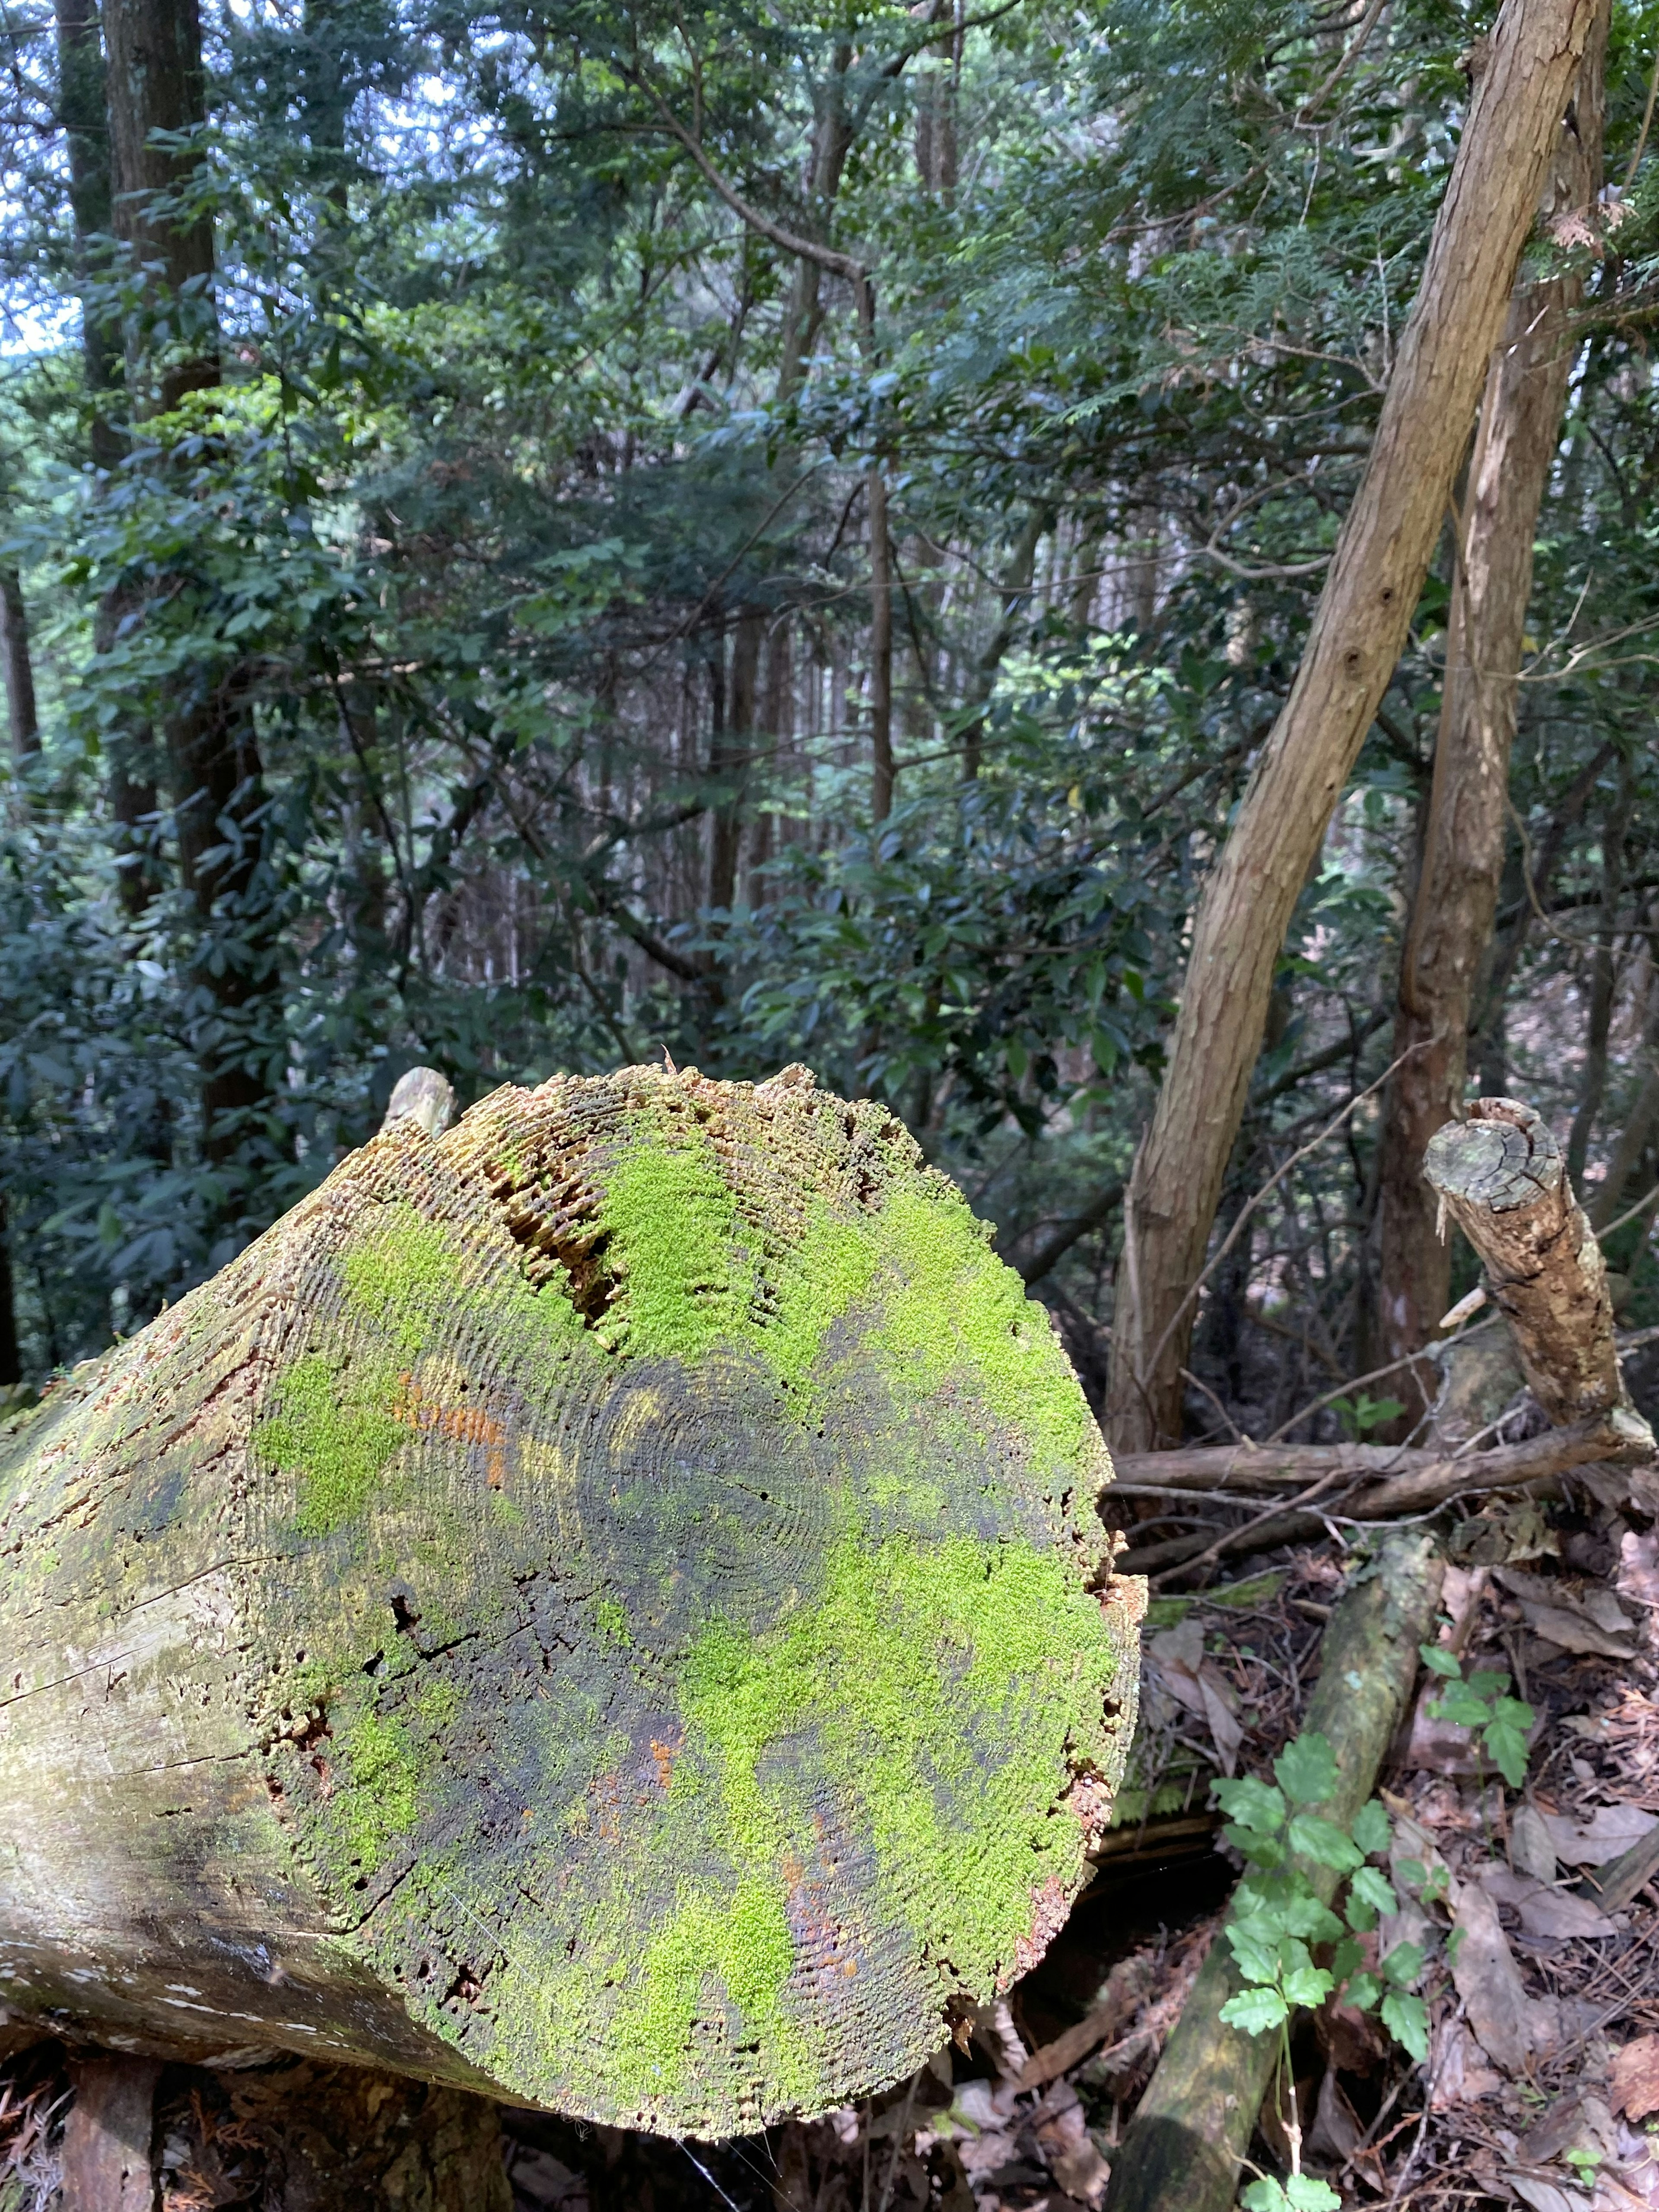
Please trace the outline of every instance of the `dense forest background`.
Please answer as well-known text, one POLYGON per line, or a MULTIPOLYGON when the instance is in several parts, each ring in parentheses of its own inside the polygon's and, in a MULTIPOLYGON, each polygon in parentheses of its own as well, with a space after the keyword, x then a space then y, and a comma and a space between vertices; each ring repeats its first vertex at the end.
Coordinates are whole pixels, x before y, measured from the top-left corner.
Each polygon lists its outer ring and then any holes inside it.
MULTIPOLYGON (((1198 893, 1293 678, 1337 532, 1360 475, 1478 70, 1489 11, 1427 0, 940 0, 629 7, 620 0, 212 0, 201 21, 177 0, 7 1, 0 544, 11 752, 0 777, 0 1385, 32 1389, 214 1271, 374 1129, 401 1071, 435 1064, 470 1102, 496 1085, 659 1057, 745 1078, 803 1059, 834 1089, 886 1099, 995 1226, 1103 1402, 1129 1170, 1156 1098, 1198 893)), ((1504 842, 1468 1012, 1469 1082, 1530 1100, 1561 1130, 1617 1271, 1621 1321, 1659 1318, 1649 1231, 1659 1192, 1659 759, 1653 743, 1659 194, 1650 127, 1659 7, 1620 3, 1605 49, 1605 187, 1535 231, 1522 281, 1571 301, 1518 683, 1504 842)), ((1399 1347, 1378 1321, 1404 948, 1415 944, 1458 556, 1455 500, 1401 659, 1297 903, 1218 1218, 1232 1239, 1200 1300, 1184 1408, 1193 1434, 1268 1433, 1321 1398, 1302 1435, 1390 1430, 1410 1399, 1350 1390, 1399 1347)))

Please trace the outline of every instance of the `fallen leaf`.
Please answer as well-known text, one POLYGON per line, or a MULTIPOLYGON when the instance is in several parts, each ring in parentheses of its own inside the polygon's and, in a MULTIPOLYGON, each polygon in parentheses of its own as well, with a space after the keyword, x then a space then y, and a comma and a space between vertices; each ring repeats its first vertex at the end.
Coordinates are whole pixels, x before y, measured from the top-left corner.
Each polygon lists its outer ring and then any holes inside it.
POLYGON ((1505 2183, 1515 2197, 1529 2208, 1531 2212, 1589 2212, 1589 2200, 1581 2193, 1561 2187, 1540 2176, 1509 2172, 1503 2176, 1505 2183))
POLYGON ((1577 1821, 1567 1815, 1545 1814, 1541 1816, 1559 1858, 1572 1864, 1600 1866, 1619 1856, 1659 1825, 1659 1816, 1628 1804, 1597 1807, 1589 1821, 1577 1821))
POLYGON ((1441 2111, 1474 2102, 1504 2087, 1503 2078, 1488 2064, 1465 2019, 1455 2014, 1444 2015, 1436 2028, 1429 2071, 1431 2110, 1441 2111))
POLYGON ((1495 1863, 1479 1869, 1480 1882, 1498 1902, 1516 1910, 1526 1934, 1541 1938, 1600 1940, 1613 1937, 1621 1932, 1616 1923, 1584 1897, 1558 1890, 1528 1875, 1516 1873, 1495 1863))
POLYGON ((1628 2043, 1613 2055, 1609 2068, 1610 2101, 1613 2111, 1635 2122, 1659 2112, 1659 2035, 1646 2035, 1628 2043))
POLYGON ((1528 1996, 1492 1897, 1479 1881, 1462 1883, 1455 1894, 1455 1921, 1462 1935, 1453 1962, 1453 1979, 1474 2032, 1482 2048, 1504 2072, 1515 2076, 1524 2071, 1528 2057, 1551 2049, 1559 2039, 1559 2018, 1553 2008, 1528 1996))
POLYGON ((1541 1815, 1533 1805, 1525 1802, 1516 1808, 1510 1823, 1510 1853, 1512 1864, 1521 1872, 1545 1883, 1554 1881, 1557 1860, 1554 1846, 1541 1815))
POLYGON ((1238 1698, 1225 1678, 1204 1652, 1202 1624, 1191 1613, 1177 1626, 1152 1638, 1146 1654, 1163 1687, 1181 1704, 1205 1721, 1224 1771, 1230 1778, 1235 1772, 1244 1732, 1237 1718, 1238 1698))
POLYGON ((1069 2080, 1054 2082, 1033 2114, 1032 2132, 1047 2166, 1062 2191, 1095 2212, 1103 2200, 1110 2169, 1090 2136, 1079 2094, 1069 2080))
POLYGON ((1635 1646, 1630 1637, 1610 1634, 1578 1607, 1559 1604, 1540 1604, 1522 1601, 1521 1608, 1524 1622, 1540 1639, 1571 1654, 1626 1660, 1635 1657, 1635 1646))
POLYGON ((1328 2067, 1321 2080, 1312 2127, 1305 2147, 1312 2155, 1340 2162, 1352 2158, 1363 2141, 1364 2129, 1352 2106, 1341 2087, 1335 2069, 1328 2067))

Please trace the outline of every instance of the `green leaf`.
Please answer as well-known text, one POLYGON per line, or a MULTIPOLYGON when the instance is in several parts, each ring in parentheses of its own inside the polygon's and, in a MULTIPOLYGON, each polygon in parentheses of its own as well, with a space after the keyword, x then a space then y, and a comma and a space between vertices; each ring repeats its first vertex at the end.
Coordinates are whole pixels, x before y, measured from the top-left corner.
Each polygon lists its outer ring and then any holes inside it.
POLYGON ((1295 1805, 1313 1805, 1328 1800, 1336 1789, 1340 1775, 1328 1740, 1320 1732, 1312 1732, 1295 1738, 1274 1760, 1274 1772, 1287 1798, 1295 1805))
POLYGON ((1288 2016, 1289 2007, 1277 1989, 1257 1987, 1238 1994, 1221 2007, 1218 2017, 1226 2024, 1252 2035, 1261 2034, 1280 2025, 1288 2016))
POLYGON ((1419 2065, 1426 2061, 1429 2051, 1429 2022, 1426 2007, 1422 1998, 1402 1990, 1392 1989, 1383 1998, 1380 2012, 1385 2027, 1419 2065))
POLYGON ((1524 1783, 1528 1767, 1528 1747, 1525 1732, 1503 1723, 1493 1723, 1484 1733, 1485 1747, 1504 1780, 1511 1788, 1519 1789, 1524 1783))
POLYGON ((1257 1830, 1230 1823, 1224 1826, 1222 1832, 1224 1838, 1254 1864, 1265 1869, 1275 1869, 1284 1865, 1286 1855, 1284 1846, 1276 1840, 1257 1830))
POLYGON ((1397 1988, 1406 1988, 1417 1980, 1423 1970, 1425 1954, 1420 1946, 1413 1942, 1402 1942, 1395 1947, 1381 1963, 1381 1970, 1384 1978, 1397 1988))
POLYGON ((1239 2202, 1243 2212, 1286 2212, 1288 2202, 1284 2188, 1277 2179, 1264 2176, 1249 2185, 1240 2194, 1239 2202))
POLYGON ((1420 1660, 1427 1670, 1437 1675, 1447 1678, 1455 1678, 1461 1675, 1461 1665, 1456 1657, 1441 1646, 1425 1644, 1419 1646, 1420 1660))
POLYGON ((1291 2176, 1285 2184, 1284 2194, 1292 2212, 1340 2212, 1342 2200, 1338 2191, 1327 2183, 1311 2175, 1302 2173, 1291 2176))
POLYGON ((1420 1890, 1428 1880, 1428 1869, 1424 1862, 1414 1857, 1402 1857, 1397 1863, 1397 1870, 1400 1879, 1408 1889, 1420 1890))
POLYGON ((1285 1798, 1279 1790, 1249 1776, 1232 1779, 1219 1779, 1212 1785, 1212 1795, 1231 1821, 1240 1826, 1267 1834, 1275 1833, 1284 1825, 1286 1811, 1285 1798))
POLYGON ((1363 1864, 1364 1855, 1346 1831, 1334 1823, 1315 1815, 1298 1813, 1290 1822, 1288 1838, 1292 1849, 1302 1856, 1343 1874, 1352 1872, 1363 1864))
POLYGON ((1380 1870, 1366 1866, 1362 1868, 1353 1875, 1350 1892, 1351 1897, 1361 1899, 1371 1910, 1379 1914, 1392 1915, 1399 1911, 1399 1901, 1392 1887, 1380 1870))
POLYGON ((1361 1808, 1352 1824, 1352 1833, 1358 1846, 1368 1856, 1383 1853, 1388 1850, 1391 1838, 1391 1824, 1386 1809, 1379 1799, 1372 1798, 1361 1808))
POLYGON ((1247 1923, 1233 1922, 1226 1929, 1228 1942, 1237 1965, 1247 1981, 1258 1984, 1276 1984, 1280 1969, 1275 1931, 1267 1933, 1247 1923))
POLYGON ((1374 2008, 1377 2003, 1382 1985, 1374 1973, 1364 1972, 1352 1977, 1344 1993, 1345 2001, 1363 2011, 1374 2008))
POLYGON ((1331 1972, 1339 1984, 1347 1979, 1361 1964, 1364 1955, 1362 1947, 1351 1936, 1344 1936, 1334 1947, 1331 1960, 1331 1972))
POLYGON ((1294 1969, 1285 1974, 1281 1985, 1284 1995, 1289 2004, 1313 2008, 1318 2007, 1335 1986, 1335 1978, 1330 1972, 1310 1964, 1294 1969))

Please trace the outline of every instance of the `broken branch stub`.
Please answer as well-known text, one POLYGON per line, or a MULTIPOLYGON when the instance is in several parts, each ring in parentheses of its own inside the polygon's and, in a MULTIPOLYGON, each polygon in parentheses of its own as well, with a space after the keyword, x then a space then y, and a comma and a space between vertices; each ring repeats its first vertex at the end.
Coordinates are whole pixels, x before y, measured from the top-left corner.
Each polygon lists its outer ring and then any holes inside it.
POLYGON ((1550 1422, 1559 1425, 1612 1415, 1623 1399, 1605 1267, 1599 1245, 1571 1188, 1559 1146, 1548 1127, 1534 1109, 1512 1099, 1484 1097, 1470 1103, 1468 1120, 1447 1124, 1430 1139, 1423 1170, 1448 1215, 1462 1229, 1483 1263, 1492 1296, 1509 1322, 1527 1382, 1550 1422))
POLYGON ((1115 1579, 1096 1501, 1110 1465, 1063 1350, 959 1196, 882 1107, 830 1097, 799 1068, 756 1087, 650 1068, 495 1093, 439 1139, 401 1116, 228 1267, 0 1435, 0 1999, 16 2013, 137 2051, 195 2057, 275 2046, 377 2066, 615 2124, 717 2136, 835 2106, 913 2071, 968 2014, 1035 1961, 1065 1916, 1116 1785, 1134 1718, 1139 1586, 1115 1579))

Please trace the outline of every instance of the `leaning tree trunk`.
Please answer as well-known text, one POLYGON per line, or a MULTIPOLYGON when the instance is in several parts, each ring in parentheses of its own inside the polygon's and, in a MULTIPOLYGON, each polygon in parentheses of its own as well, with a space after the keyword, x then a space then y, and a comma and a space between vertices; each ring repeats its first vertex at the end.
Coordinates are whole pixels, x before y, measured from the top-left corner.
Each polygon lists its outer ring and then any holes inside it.
POLYGON ((155 2056, 288 2048, 635 2127, 720 2136, 835 2105, 914 2070, 966 2015, 1035 1961, 1065 1916, 1109 1805, 1134 1720, 1139 1585, 1115 1581, 1095 1501, 1110 1466, 1059 1343, 956 1193, 880 1106, 842 1104, 793 1069, 756 1088, 641 1068, 495 1095, 435 1139, 406 1096, 387 1128, 229 1267, 11 1427, 0 1454, 0 1994, 13 2013, 155 2056))
MULTIPOLYGON (((1447 631, 1443 700, 1422 856, 1401 956, 1392 1057, 1398 1062, 1385 1104, 1379 1165, 1378 1342, 1373 1364, 1404 1358, 1433 1341, 1449 1299, 1449 1246, 1437 1234, 1436 1204, 1420 1170, 1425 1148, 1435 1131, 1462 1112, 1473 994, 1491 939, 1504 849, 1509 775, 1538 514, 1555 453, 1577 338, 1572 326, 1583 295, 1583 277, 1572 271, 1517 287, 1502 343, 1488 369, 1465 501, 1447 631)), ((1601 0, 1578 76, 1571 127, 1561 130, 1540 207, 1546 220, 1588 212, 1601 190, 1604 58, 1608 7, 1601 0)), ((1424 1380, 1411 1370, 1419 1403, 1407 1406, 1402 1432, 1421 1414, 1424 1380)))
POLYGON ((1182 1371, 1193 1318, 1191 1288, 1198 1275, 1261 1037, 1277 961, 1296 900, 1397 661, 1442 520, 1598 0, 1507 0, 1497 23, 1361 483, 1342 530, 1291 693, 1260 757, 1235 824, 1200 902, 1179 1014, 1154 1118, 1136 1164, 1127 1224, 1136 1247, 1120 1270, 1109 1417, 1115 1443, 1141 1449, 1179 1435, 1182 1371))

